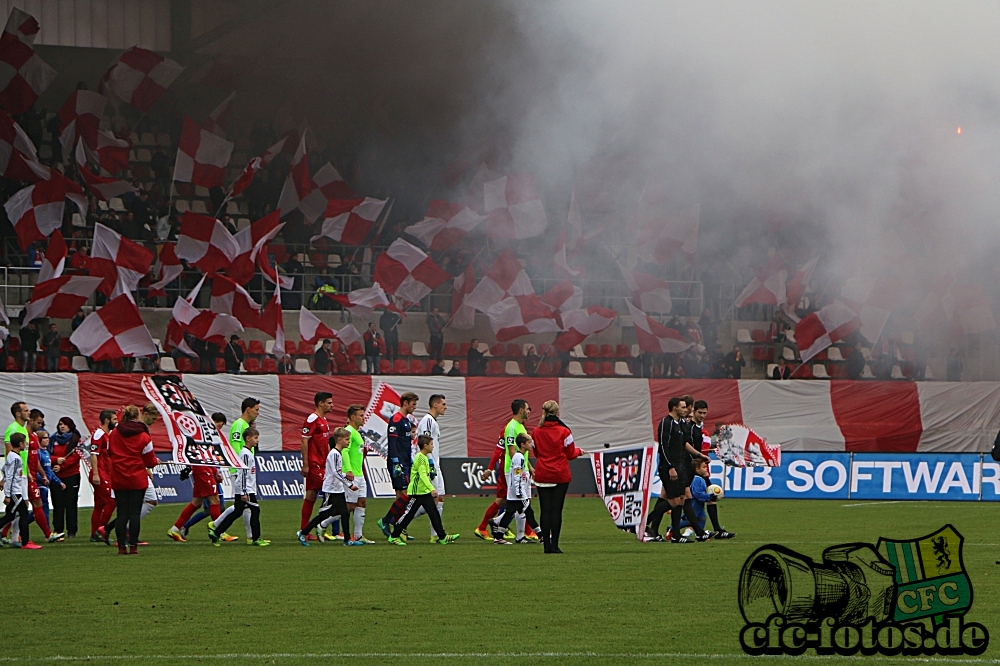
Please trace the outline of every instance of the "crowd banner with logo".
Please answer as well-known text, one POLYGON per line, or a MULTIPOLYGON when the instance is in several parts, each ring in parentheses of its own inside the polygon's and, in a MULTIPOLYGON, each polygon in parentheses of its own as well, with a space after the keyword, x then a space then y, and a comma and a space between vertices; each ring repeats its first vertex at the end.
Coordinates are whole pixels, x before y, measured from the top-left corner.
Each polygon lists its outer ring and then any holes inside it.
POLYGON ((229 444, 221 436, 210 417, 206 414, 201 404, 186 387, 180 377, 175 375, 155 375, 143 378, 141 386, 146 396, 158 409, 165 425, 172 447, 174 462, 183 465, 192 465, 243 468, 239 458, 229 444))
POLYGON ((609 448, 592 453, 595 480, 598 491, 618 529, 634 533, 639 540, 643 539, 645 523, 650 501, 649 487, 653 464, 653 446, 645 447, 623 447, 609 448))
POLYGON ((781 465, 781 452, 780 445, 771 445, 762 437, 749 428, 741 424, 721 425, 711 437, 713 447, 721 461, 730 466, 739 467, 776 467, 781 465))

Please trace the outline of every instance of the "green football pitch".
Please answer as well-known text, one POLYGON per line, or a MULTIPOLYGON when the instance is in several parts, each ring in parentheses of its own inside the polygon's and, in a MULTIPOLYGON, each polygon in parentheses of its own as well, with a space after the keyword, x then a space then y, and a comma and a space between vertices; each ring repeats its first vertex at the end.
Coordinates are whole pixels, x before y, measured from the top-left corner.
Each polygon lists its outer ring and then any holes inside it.
MULTIPOLYGON (((79 538, 34 552, 3 551, 4 631, 0 661, 31 664, 64 661, 175 663, 281 664, 360 661, 375 663, 613 663, 654 662, 701 664, 787 663, 792 658, 744 657, 737 637, 743 623, 737 603, 737 580, 746 557, 763 544, 779 543, 817 560, 825 547, 847 542, 875 542, 881 537, 915 540, 951 522, 964 537, 964 563, 974 586, 974 604, 966 619, 984 624, 996 636, 988 651, 970 663, 1000 662, 1000 506, 968 503, 722 500, 719 515, 737 539, 699 544, 643 544, 616 529, 599 498, 567 499, 560 555, 543 555, 540 545, 497 547, 473 535, 489 498, 447 498, 444 518, 446 530, 462 534, 456 545, 429 544, 427 518, 415 520, 410 532, 415 538, 406 548, 386 545, 375 523, 389 504, 386 500, 371 501, 365 533, 378 543, 361 548, 316 543, 306 549, 295 540, 300 502, 262 502, 263 537, 272 540, 270 548, 245 547, 241 521, 231 530, 241 541, 212 547, 203 524, 194 528, 189 543, 170 542, 165 533, 182 506, 161 504, 143 523, 142 537, 151 543, 136 557, 119 557, 114 549, 79 538)), ((822 657, 810 653, 796 659, 819 662, 945 662, 964 658, 822 657)), ((81 527, 89 524, 89 510, 81 510, 81 527)))

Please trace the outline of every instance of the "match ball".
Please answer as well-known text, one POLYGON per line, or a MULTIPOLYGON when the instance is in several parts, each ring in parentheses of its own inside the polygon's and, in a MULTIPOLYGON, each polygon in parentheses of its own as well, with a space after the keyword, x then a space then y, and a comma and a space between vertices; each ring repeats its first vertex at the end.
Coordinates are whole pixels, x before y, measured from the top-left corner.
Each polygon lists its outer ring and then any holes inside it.
POLYGON ((691 527, 687 527, 682 530, 682 536, 686 538, 692 538, 697 535, 691 527))
POLYGON ((722 487, 716 484, 711 484, 707 489, 708 493, 715 495, 717 499, 721 499, 724 495, 724 491, 722 487))

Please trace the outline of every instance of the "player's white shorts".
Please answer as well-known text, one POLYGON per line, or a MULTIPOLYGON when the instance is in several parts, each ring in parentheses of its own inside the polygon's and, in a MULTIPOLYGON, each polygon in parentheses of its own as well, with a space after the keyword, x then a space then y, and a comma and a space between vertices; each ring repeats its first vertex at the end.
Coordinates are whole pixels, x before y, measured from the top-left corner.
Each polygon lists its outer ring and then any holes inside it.
POLYGON ((153 482, 151 478, 149 478, 147 488, 144 494, 144 503, 154 503, 158 502, 158 498, 153 482))
POLYGON ((345 491, 345 498, 347 503, 357 504, 359 498, 365 498, 367 495, 367 484, 363 475, 356 475, 354 479, 354 484, 358 487, 358 491, 353 491, 348 487, 345 491))
POLYGON ((432 484, 439 496, 443 496, 445 493, 445 485, 442 472, 438 467, 437 473, 434 479, 432 479, 432 484))

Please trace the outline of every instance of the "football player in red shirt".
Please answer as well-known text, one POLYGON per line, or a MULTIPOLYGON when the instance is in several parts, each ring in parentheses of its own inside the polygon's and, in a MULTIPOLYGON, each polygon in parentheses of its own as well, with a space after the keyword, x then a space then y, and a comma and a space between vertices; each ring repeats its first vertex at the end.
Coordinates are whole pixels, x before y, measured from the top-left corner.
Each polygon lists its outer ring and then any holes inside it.
POLYGON ((94 508, 91 519, 91 542, 101 542, 105 541, 104 535, 100 534, 100 529, 110 521, 115 509, 115 501, 111 494, 111 458, 108 452, 109 434, 117 424, 117 416, 113 410, 107 409, 101 411, 99 416, 100 426, 92 435, 90 448, 91 474, 90 480, 93 488, 94 498, 94 508))
POLYGON ((314 397, 315 411, 307 417, 303 425, 301 446, 302 460, 301 474, 305 477, 306 485, 301 513, 300 530, 304 531, 311 519, 318 492, 322 489, 325 473, 326 458, 330 450, 330 430, 326 415, 333 407, 332 393, 326 392, 317 392, 314 397))

